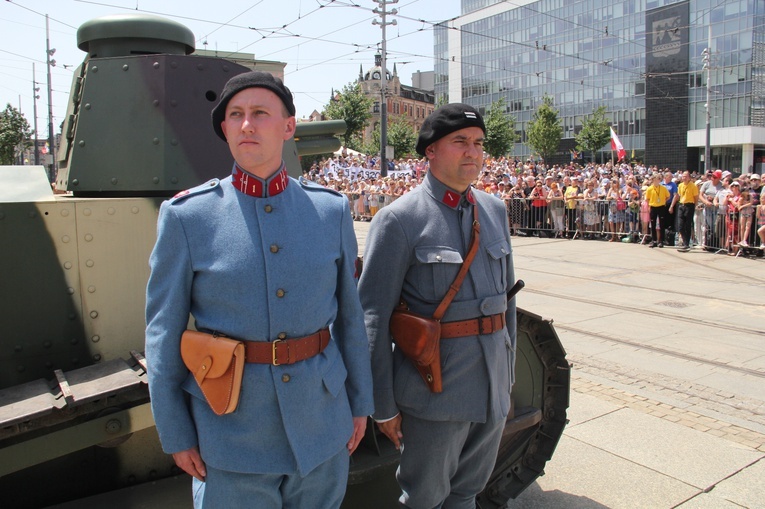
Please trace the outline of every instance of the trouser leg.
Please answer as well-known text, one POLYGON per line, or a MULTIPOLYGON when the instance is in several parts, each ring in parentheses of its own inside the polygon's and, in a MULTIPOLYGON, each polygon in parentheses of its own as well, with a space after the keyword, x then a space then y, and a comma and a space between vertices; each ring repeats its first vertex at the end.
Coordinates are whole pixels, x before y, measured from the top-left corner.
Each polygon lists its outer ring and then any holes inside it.
POLYGON ((476 423, 471 424, 467 440, 461 454, 458 469, 451 482, 451 491, 443 505, 443 509, 475 509, 475 496, 484 489, 494 468, 496 457, 504 427, 504 421, 490 424, 476 423))
POLYGON ((224 509, 254 507, 261 509, 338 509, 344 497, 348 477, 349 461, 347 450, 343 448, 334 456, 304 476, 297 473, 287 475, 279 474, 251 474, 223 471, 207 465, 207 477, 204 483, 194 480, 193 488, 194 509, 224 509))
POLYGON ((400 501, 403 506, 415 509, 475 509, 475 497, 484 487, 493 469, 504 423, 483 424, 479 423, 430 421, 403 414, 402 419, 402 431, 404 438, 400 464, 397 474, 397 479, 402 490, 400 501))
POLYGON ((684 204, 680 204, 678 211, 679 232, 680 232, 684 246, 690 246, 691 240, 691 230, 692 226, 694 209, 693 205, 684 204))
POLYGON ((283 509, 338 509, 343 501, 347 485, 350 459, 347 448, 343 447, 336 455, 318 466, 302 478, 298 474, 286 476, 282 486, 283 509))
POLYGON ((657 232, 660 227, 657 227, 659 216, 659 207, 650 207, 650 221, 649 225, 652 242, 657 242, 661 239, 657 236, 657 232))
POLYGON ((660 241, 665 240, 666 231, 669 227, 669 216, 666 204, 663 206, 657 207, 658 213, 659 226, 657 226, 657 229, 659 236, 660 241))

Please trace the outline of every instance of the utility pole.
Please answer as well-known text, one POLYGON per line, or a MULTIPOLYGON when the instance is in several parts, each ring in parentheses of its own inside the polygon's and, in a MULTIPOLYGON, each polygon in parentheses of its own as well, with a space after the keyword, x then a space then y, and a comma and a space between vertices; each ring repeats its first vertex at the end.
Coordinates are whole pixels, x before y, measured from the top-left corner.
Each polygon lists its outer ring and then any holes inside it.
POLYGON ((385 8, 389 4, 395 4, 399 0, 376 0, 376 3, 381 7, 373 9, 373 13, 380 16, 381 20, 374 19, 372 25, 380 25, 382 30, 381 81, 381 110, 380 139, 381 151, 380 164, 381 176, 387 176, 387 163, 386 158, 387 136, 387 99, 386 95, 387 81, 386 50, 386 25, 397 25, 396 19, 386 23, 386 14, 396 15, 398 11, 394 9, 388 13, 385 8))
POLYGON ((48 112, 48 124, 49 152, 52 160, 49 171, 49 182, 53 182, 56 177, 56 149, 54 136, 53 119, 52 94, 51 75, 51 67, 55 66, 56 62, 52 57, 56 50, 50 48, 49 33, 49 19, 46 13, 46 53, 47 75, 48 112))
POLYGON ((37 99, 39 99, 38 93, 40 89, 37 86, 35 68, 35 64, 33 61, 32 65, 33 71, 33 108, 34 122, 33 120, 34 128, 34 163, 36 166, 40 164, 39 156, 40 156, 38 143, 37 142, 38 137, 37 110, 37 99))
POLYGON ((706 128, 705 151, 705 160, 704 165, 705 173, 712 170, 711 161, 711 126, 710 103, 710 88, 711 54, 712 33, 710 23, 708 35, 708 46, 702 52, 703 69, 706 70, 707 77, 706 82, 706 101, 705 105, 706 115, 706 128))

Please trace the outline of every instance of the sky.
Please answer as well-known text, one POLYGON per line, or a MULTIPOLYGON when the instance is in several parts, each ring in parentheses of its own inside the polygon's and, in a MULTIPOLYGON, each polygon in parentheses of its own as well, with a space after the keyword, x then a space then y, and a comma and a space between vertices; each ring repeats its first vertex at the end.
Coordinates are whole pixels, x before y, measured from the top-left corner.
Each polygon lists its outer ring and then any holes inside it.
MULTIPOLYGON (((54 125, 58 128, 65 114, 74 69, 84 60, 85 53, 76 47, 77 27, 97 17, 115 14, 136 13, 158 15, 183 24, 194 33, 197 49, 254 53, 256 59, 286 62, 285 83, 294 93, 298 119, 310 115, 313 110, 321 111, 328 101, 332 90, 339 90, 357 79, 360 66, 366 71, 374 65, 374 57, 382 41, 382 29, 371 21, 381 18, 372 11, 380 5, 374 0, 223 0, 197 2, 183 0, 0 0, 0 110, 8 103, 22 112, 33 129, 33 80, 38 86, 37 114, 39 137, 46 137, 48 104, 46 57, 46 13, 48 17, 48 36, 56 65, 50 69, 54 125)), ((411 75, 416 71, 433 71, 433 24, 459 16, 460 0, 399 0, 394 5, 388 0, 386 11, 397 9, 398 15, 387 15, 387 21, 396 20, 397 24, 386 26, 387 66, 392 72, 394 62, 402 84, 411 85, 411 75)))

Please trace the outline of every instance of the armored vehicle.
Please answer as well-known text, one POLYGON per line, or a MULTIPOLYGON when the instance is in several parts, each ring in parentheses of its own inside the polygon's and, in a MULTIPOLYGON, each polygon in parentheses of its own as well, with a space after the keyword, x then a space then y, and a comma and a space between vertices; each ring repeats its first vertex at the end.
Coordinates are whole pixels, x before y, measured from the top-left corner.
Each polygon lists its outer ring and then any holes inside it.
MULTIPOLYGON (((210 129, 210 112, 227 79, 249 69, 225 59, 194 55, 194 36, 185 26, 162 18, 133 14, 97 18, 79 27, 76 43, 87 55, 75 73, 58 156, 59 171, 52 189, 43 167, 0 167, 0 411, 0 504, 7 508, 72 507, 149 508, 191 507, 189 480, 161 450, 150 410, 144 356, 144 312, 149 253, 154 245, 159 204, 179 191, 230 173, 232 160, 228 148, 210 129)), ((509 418, 491 482, 481 497, 482 508, 501 507, 541 475, 565 427, 570 381, 565 354, 550 321, 518 309, 517 380, 514 391, 514 413, 509 418)), ((398 494, 393 475, 399 454, 371 424, 362 444, 353 457, 345 508, 392 507, 398 494)), ((299 123, 294 140, 285 145, 284 158, 292 176, 300 175, 300 155, 333 152, 340 144, 334 135, 344 132, 344 121, 299 123)))

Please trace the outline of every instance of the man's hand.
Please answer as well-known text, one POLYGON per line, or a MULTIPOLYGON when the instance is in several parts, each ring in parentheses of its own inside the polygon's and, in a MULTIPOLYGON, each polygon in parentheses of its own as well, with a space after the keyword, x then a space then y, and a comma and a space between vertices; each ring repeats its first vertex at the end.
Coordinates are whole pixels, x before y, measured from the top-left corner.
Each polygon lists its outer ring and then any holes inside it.
POLYGON ((347 446, 350 456, 355 451, 364 435, 367 421, 367 417, 353 417, 353 433, 350 439, 347 444, 347 446))
POLYGON ((190 475, 203 482, 205 481, 206 473, 205 465, 197 447, 193 447, 193 448, 172 454, 174 460, 177 466, 190 475))
POLYGON ((403 435, 401 431, 401 424, 402 418, 400 412, 397 416, 390 420, 378 424, 379 429, 393 442, 397 450, 400 450, 403 435))

